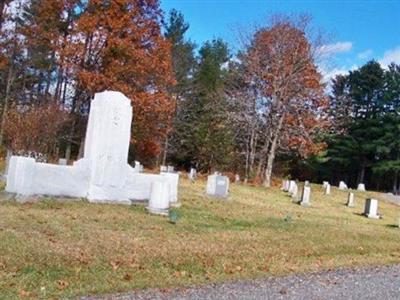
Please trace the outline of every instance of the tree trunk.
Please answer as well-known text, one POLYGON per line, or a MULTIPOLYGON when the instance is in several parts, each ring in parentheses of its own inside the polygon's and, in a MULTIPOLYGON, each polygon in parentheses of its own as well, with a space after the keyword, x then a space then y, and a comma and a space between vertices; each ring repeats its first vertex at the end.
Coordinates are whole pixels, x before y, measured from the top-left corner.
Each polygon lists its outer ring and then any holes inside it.
POLYGON ((164 151, 163 150, 162 165, 164 165, 165 167, 166 163, 168 149, 169 137, 167 133, 165 140, 164 151))
POLYGON ((365 159, 363 162, 360 170, 358 183, 364 183, 365 172, 366 166, 365 159))
POLYGON ((395 194, 395 196, 398 192, 398 172, 395 172, 394 176, 393 185, 393 194, 395 194))
POLYGON ((273 139, 271 145, 269 153, 268 152, 267 164, 265 172, 264 186, 266 187, 270 187, 271 185, 271 181, 273 165, 275 158, 277 146, 278 144, 279 136, 283 123, 284 115, 282 115, 279 120, 279 122, 273 139))
POLYGON ((246 184, 248 182, 249 174, 249 159, 250 155, 249 144, 250 143, 246 142, 246 146, 245 163, 245 176, 244 180, 246 184))
POLYGON ((253 176, 255 156, 255 152, 257 141, 256 131, 254 127, 252 129, 250 140, 250 151, 249 160, 249 172, 251 176, 253 176))
POLYGON ((4 103, 3 107, 1 123, 0 136, 0 146, 3 145, 4 134, 4 130, 6 121, 6 116, 7 114, 9 101, 11 88, 13 81, 13 76, 14 78, 13 71, 13 66, 11 65, 9 69, 9 70, 7 78, 6 90, 4 99, 4 103))

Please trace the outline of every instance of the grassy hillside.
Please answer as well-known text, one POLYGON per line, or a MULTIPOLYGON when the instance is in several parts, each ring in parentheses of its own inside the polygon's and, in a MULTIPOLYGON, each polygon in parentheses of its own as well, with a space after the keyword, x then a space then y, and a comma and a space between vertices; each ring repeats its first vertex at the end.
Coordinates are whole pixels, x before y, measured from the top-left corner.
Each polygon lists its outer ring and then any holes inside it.
MULTIPOLYGON (((243 278, 286 274, 294 272, 313 271, 344 266, 400 263, 400 230, 394 226, 400 214, 400 207, 379 201, 379 210, 384 219, 373 220, 360 216, 367 193, 356 193, 356 208, 345 207, 347 193, 333 188, 331 196, 324 196, 320 185, 312 185, 311 207, 305 208, 291 202, 290 198, 278 189, 267 189, 240 185, 232 185, 229 201, 211 199, 204 195, 205 181, 199 181, 193 184, 184 179, 180 183, 181 218, 176 225, 169 223, 167 218, 148 215, 144 207, 140 205, 130 207, 115 205, 89 204, 84 201, 59 201, 47 199, 35 204, 20 204, 10 201, 0 201, 0 299, 10 299, 23 296, 35 298, 66 297, 89 294, 119 292, 137 288, 178 286, 196 283, 204 283, 243 278)), ((383 195, 375 194, 378 199, 383 195)))

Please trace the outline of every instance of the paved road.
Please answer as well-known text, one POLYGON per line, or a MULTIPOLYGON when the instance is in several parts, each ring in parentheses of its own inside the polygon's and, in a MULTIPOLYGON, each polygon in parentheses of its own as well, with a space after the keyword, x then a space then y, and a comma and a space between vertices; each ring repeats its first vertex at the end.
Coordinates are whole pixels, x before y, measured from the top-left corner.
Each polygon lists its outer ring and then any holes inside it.
POLYGON ((202 300, 209 299, 222 300, 243 299, 247 300, 254 299, 308 299, 312 300, 321 299, 393 299, 400 299, 400 265, 394 265, 392 266, 353 269, 342 269, 318 273, 295 275, 279 278, 269 278, 250 281, 241 281, 229 283, 191 287, 183 289, 174 289, 167 292, 153 289, 123 294, 98 297, 86 297, 80 299, 84 300, 105 300, 112 299, 120 300, 143 299, 195 299, 202 300))

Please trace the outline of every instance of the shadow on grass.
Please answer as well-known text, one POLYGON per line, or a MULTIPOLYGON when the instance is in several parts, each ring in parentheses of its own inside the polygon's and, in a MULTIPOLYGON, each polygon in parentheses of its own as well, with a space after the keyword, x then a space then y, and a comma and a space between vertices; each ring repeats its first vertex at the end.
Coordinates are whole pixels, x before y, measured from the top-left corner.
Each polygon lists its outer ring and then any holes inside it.
POLYGON ((400 229, 399 225, 393 224, 386 224, 385 227, 392 228, 400 229))

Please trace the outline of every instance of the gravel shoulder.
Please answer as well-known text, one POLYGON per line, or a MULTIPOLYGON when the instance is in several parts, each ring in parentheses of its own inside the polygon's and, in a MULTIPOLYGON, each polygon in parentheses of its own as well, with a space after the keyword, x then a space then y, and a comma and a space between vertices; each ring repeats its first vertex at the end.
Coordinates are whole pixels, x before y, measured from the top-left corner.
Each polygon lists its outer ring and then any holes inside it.
POLYGON ((292 275, 286 277, 268 278, 246 281, 239 281, 220 284, 215 284, 167 290, 151 289, 146 290, 114 295, 81 297, 80 300, 105 300, 112 299, 120 300, 143 299, 208 299, 222 300, 227 299, 334 299, 400 299, 400 265, 394 265, 390 266, 384 266, 352 269, 348 268, 315 273, 292 275))

